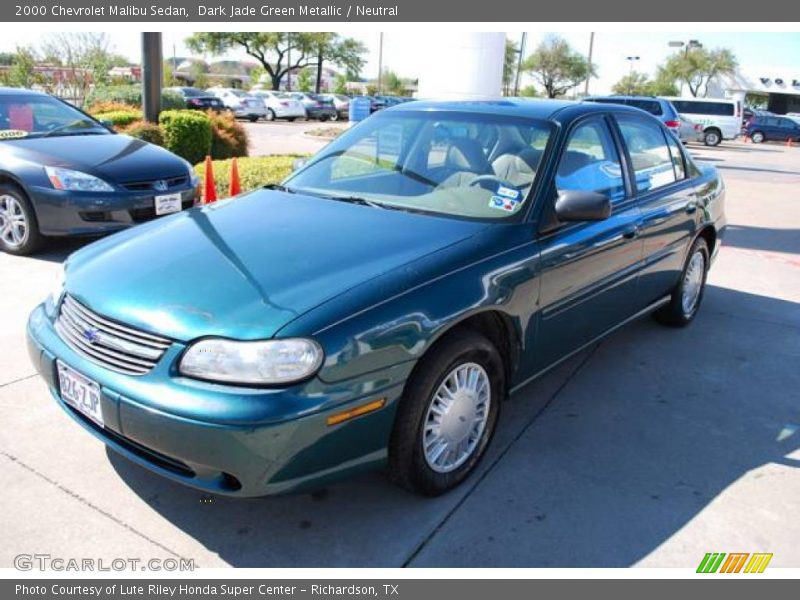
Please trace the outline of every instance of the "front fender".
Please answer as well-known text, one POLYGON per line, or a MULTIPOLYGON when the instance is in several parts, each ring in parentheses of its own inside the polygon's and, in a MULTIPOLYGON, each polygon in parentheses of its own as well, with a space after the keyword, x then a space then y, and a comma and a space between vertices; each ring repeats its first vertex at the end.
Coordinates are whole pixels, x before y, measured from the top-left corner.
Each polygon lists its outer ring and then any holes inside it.
POLYGON ((520 340, 526 339, 525 333, 538 302, 539 288, 538 267, 538 247, 530 238, 528 224, 497 226, 504 234, 492 227, 489 231, 368 282, 315 309, 288 325, 277 334, 282 337, 311 335, 325 348, 326 360, 319 377, 328 382, 341 381, 391 367, 404 365, 403 372, 409 372, 414 363, 445 333, 464 319, 484 311, 497 310, 508 316, 520 340))

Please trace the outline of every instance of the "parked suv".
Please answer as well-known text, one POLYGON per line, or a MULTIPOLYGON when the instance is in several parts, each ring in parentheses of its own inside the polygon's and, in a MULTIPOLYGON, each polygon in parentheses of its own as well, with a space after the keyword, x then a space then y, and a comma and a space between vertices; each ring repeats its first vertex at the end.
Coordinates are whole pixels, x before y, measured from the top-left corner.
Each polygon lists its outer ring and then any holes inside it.
POLYGON ((800 141, 800 123, 788 117, 776 116, 755 116, 750 119, 745 127, 745 134, 749 136, 754 143, 760 143, 768 140, 781 141, 786 141, 790 139, 793 141, 800 141))
POLYGON ((586 97, 584 101, 601 103, 620 104, 630 106, 644 110, 658 118, 671 131, 680 139, 680 121, 678 112, 669 100, 651 96, 636 96, 614 95, 615 96, 597 97, 586 97))
POLYGON ((326 121, 337 118, 338 114, 332 101, 324 99, 319 95, 313 93, 297 92, 289 92, 288 96, 302 103, 305 109, 306 119, 317 119, 321 121, 326 121))

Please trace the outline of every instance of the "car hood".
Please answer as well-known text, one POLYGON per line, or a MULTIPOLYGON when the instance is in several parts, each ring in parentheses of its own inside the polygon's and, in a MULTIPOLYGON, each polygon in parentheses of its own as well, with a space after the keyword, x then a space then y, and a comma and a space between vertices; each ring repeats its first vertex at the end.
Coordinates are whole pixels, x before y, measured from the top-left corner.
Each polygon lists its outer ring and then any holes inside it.
POLYGON ((76 135, 14 140, 13 150, 17 158, 45 166, 56 166, 84 171, 115 183, 140 180, 143 172, 149 178, 173 177, 187 173, 188 167, 185 161, 161 147, 121 134, 110 134, 106 135, 76 135))
POLYGON ((204 336, 220 336, 238 339, 266 339, 302 314, 349 289, 410 262, 472 236, 487 226, 483 223, 409 213, 274 191, 261 190, 241 197, 167 217, 96 242, 69 257, 67 271, 67 292, 101 315, 164 336, 183 341, 204 336))

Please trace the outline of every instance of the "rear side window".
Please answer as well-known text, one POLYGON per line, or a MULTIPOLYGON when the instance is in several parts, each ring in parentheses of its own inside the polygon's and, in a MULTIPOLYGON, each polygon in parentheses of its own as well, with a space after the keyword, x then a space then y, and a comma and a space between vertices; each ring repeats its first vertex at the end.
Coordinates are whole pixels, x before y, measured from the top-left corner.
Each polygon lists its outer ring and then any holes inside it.
POLYGON ((634 171, 636 188, 639 193, 647 192, 677 181, 672 156, 667 139, 661 127, 656 123, 621 115, 617 117, 624 141, 630 155, 634 171))
POLYGON ((597 117, 577 126, 572 133, 560 160, 556 176, 556 186, 559 192, 567 190, 592 191, 607 195, 613 203, 625 199, 625 192, 618 152, 605 120, 597 117))
POLYGON ((658 101, 641 99, 628 99, 626 104, 644 110, 655 116, 661 116, 663 112, 661 105, 658 101))
POLYGON ((673 104, 679 113, 695 114, 713 116, 734 116, 735 109, 733 103, 723 102, 714 102, 691 100, 672 100, 673 104))
POLYGON ((671 156, 676 178, 681 180, 686 178, 686 170, 683 155, 680 149, 678 140, 673 135, 667 135, 667 139, 669 146, 671 156))

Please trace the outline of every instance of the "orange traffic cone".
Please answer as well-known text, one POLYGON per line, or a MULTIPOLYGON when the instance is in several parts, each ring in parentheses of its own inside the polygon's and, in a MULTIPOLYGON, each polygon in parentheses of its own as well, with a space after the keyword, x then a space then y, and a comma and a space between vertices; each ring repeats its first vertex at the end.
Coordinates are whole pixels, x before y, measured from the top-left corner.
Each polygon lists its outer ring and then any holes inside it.
POLYGON ((229 192, 229 196, 232 197, 237 195, 241 193, 241 189, 238 170, 238 166, 236 157, 233 157, 231 164, 230 181, 229 192))
POLYGON ((207 156, 205 164, 205 174, 204 193, 203 204, 209 204, 215 202, 217 199, 217 195, 214 178, 212 161, 210 156, 207 156))

